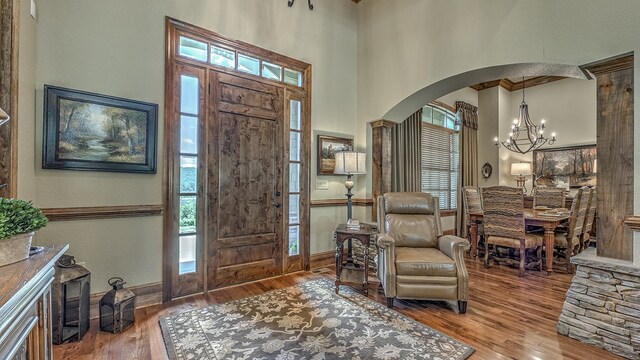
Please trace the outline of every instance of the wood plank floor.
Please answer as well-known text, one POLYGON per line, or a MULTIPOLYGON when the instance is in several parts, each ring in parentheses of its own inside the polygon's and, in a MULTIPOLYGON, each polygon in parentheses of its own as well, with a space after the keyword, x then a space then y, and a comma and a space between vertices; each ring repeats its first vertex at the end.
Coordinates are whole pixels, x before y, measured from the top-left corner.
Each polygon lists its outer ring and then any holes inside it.
MULTIPOLYGON (((450 309, 446 303, 396 300, 394 309, 424 324, 475 348, 472 359, 620 359, 606 351, 557 334, 556 325, 565 295, 571 281, 571 275, 560 273, 548 275, 544 272, 528 271, 524 278, 518 278, 516 269, 494 265, 489 269, 484 269, 481 262, 467 259, 470 281, 470 295, 467 314, 460 315, 450 309)), ((314 272, 303 272, 243 285, 218 290, 210 293, 138 310, 134 327, 119 335, 100 332, 97 321, 92 321, 90 330, 80 342, 54 346, 54 359, 110 359, 167 359, 158 321, 159 317, 175 314, 183 311, 254 295, 322 277, 333 277, 333 269, 324 268, 314 272)), ((384 304, 384 297, 376 284, 372 284, 369 297, 384 304)))

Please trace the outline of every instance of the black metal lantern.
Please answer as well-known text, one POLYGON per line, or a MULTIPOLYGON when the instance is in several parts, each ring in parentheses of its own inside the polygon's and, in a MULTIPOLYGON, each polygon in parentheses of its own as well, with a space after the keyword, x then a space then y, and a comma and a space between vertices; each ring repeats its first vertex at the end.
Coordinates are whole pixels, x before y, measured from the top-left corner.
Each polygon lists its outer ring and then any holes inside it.
POLYGON ((89 328, 90 324, 90 272, 85 268, 76 264, 74 257, 69 255, 63 255, 56 263, 55 274, 51 289, 52 293, 52 342, 55 344, 61 344, 68 341, 78 341, 85 335, 89 328))
POLYGON ((135 294, 128 289, 124 289, 123 286, 125 283, 122 278, 115 277, 108 280, 109 285, 113 288, 103 296, 99 303, 100 321, 100 326, 101 330, 116 334, 122 332, 134 324, 135 318, 134 314, 135 308, 135 294))

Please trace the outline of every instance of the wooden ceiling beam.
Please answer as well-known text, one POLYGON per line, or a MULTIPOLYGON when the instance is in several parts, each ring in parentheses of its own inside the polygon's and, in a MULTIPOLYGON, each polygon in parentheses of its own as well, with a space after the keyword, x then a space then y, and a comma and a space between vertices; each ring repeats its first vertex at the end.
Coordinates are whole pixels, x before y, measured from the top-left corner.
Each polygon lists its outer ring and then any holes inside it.
POLYGON ((532 78, 520 82, 514 83, 510 90, 511 91, 521 90, 523 87, 528 88, 535 86, 541 85, 560 80, 564 79, 567 77, 557 76, 540 76, 532 78))
POLYGON ((581 66, 581 68, 585 69, 592 73, 593 75, 597 75, 633 68, 634 60, 633 53, 629 54, 625 54, 619 57, 607 59, 593 63, 581 66))
POLYGON ((557 76, 538 76, 540 77, 535 77, 514 83, 508 79, 502 79, 489 81, 474 85, 470 87, 478 91, 491 88, 493 87, 500 86, 509 91, 514 91, 522 89, 524 85, 527 88, 534 86, 546 84, 555 81, 565 79, 565 77, 557 76))

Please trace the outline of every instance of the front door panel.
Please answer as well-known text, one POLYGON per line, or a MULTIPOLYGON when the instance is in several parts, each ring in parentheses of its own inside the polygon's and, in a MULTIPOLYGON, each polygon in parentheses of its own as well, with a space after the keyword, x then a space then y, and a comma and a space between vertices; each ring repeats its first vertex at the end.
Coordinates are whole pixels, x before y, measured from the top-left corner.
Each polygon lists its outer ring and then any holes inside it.
POLYGON ((283 94, 281 89, 271 85, 220 72, 211 71, 210 82, 211 87, 212 119, 209 131, 212 140, 210 146, 209 217, 209 288, 225 286, 282 274, 282 157, 278 150, 282 148, 283 94))

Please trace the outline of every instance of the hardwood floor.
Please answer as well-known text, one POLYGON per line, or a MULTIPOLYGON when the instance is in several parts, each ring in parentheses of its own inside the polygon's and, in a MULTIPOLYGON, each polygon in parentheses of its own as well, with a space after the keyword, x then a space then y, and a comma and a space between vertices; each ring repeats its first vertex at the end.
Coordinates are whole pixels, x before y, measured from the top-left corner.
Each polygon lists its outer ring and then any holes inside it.
MULTIPOLYGON (((428 326, 469 345, 477 350, 469 359, 619 359, 619 357, 599 348, 584 344, 556 333, 556 325, 565 296, 571 280, 571 275, 560 273, 548 275, 544 272, 527 271, 524 278, 518 278, 516 269, 494 265, 488 269, 484 269, 481 262, 467 259, 470 281, 470 295, 467 315, 459 315, 442 302, 412 301, 396 300, 394 309, 428 326)), ((54 346, 54 359, 167 359, 158 321, 159 317, 175 314, 183 311, 254 295, 322 277, 334 277, 333 269, 324 268, 317 272, 301 272, 285 276, 218 290, 210 293, 138 310, 134 327, 119 335, 100 332, 97 321, 92 321, 90 330, 80 342, 54 346)), ((381 289, 375 291, 378 284, 371 284, 369 297, 381 303, 385 303, 381 289)))

